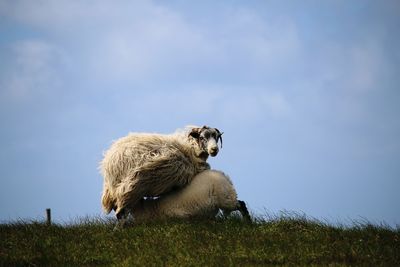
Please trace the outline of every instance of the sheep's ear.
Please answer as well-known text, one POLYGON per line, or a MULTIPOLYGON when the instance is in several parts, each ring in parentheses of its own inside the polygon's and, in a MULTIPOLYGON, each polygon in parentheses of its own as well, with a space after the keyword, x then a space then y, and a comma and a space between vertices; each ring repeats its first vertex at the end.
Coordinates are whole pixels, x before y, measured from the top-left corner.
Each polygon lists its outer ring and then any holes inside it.
POLYGON ((190 136, 196 139, 199 138, 200 134, 200 130, 202 129, 198 128, 193 128, 189 134, 189 136, 190 136))
POLYGON ((219 139, 221 142, 221 149, 222 147, 223 141, 222 140, 222 136, 224 132, 220 132, 219 129, 215 128, 215 130, 216 130, 218 134, 217 141, 217 143, 219 139))
POLYGON ((221 149, 223 147, 223 143, 222 136, 223 132, 219 135, 218 139, 220 139, 221 143, 221 149))

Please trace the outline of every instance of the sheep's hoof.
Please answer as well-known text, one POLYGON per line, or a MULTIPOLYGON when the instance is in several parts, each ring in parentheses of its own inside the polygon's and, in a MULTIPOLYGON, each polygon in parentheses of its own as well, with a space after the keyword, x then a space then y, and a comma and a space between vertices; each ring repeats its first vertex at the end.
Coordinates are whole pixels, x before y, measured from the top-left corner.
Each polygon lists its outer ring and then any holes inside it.
POLYGON ((114 231, 116 231, 127 227, 129 218, 129 213, 124 209, 123 209, 117 213, 116 216, 118 221, 114 228, 114 231))
POLYGON ((127 227, 128 225, 128 218, 122 218, 118 220, 113 230, 116 231, 122 230, 123 229, 127 227))
POLYGON ((251 218, 246 205, 244 201, 238 200, 239 208, 240 213, 241 213, 244 220, 248 222, 252 222, 251 219, 251 218))

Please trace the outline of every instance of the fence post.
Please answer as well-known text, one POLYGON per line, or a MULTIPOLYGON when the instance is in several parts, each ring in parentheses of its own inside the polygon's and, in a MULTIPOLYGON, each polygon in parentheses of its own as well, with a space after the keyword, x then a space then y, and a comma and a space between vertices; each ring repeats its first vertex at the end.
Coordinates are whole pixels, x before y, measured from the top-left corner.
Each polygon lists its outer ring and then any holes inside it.
POLYGON ((51 209, 49 208, 47 208, 46 211, 47 225, 51 225, 51 209))

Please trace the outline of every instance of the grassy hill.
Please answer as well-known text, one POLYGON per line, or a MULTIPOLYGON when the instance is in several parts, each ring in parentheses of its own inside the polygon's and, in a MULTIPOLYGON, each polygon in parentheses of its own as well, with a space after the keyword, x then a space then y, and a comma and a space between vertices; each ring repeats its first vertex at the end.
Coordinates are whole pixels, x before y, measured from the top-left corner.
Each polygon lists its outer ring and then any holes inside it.
POLYGON ((87 219, 68 225, 48 225, 37 222, 18 222, 0 225, 0 266, 96 266, 101 265, 114 266, 220 266, 311 265, 334 266, 347 265, 400 266, 400 229, 364 224, 356 224, 351 227, 336 227, 297 216, 289 217, 288 216, 265 220, 258 220, 253 223, 246 223, 237 218, 221 219, 214 221, 185 221, 159 222, 146 225, 136 225, 113 232, 114 222, 97 219, 87 219))

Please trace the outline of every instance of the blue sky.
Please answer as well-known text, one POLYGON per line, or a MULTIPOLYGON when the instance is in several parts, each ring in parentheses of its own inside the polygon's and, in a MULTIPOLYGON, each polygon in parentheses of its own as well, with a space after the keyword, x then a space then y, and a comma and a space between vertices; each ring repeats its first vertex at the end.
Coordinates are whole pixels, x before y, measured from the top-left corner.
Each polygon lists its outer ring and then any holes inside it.
POLYGON ((97 168, 103 152, 114 140, 131 132, 151 132, 170 133, 188 124, 209 125, 224 131, 224 146, 218 157, 210 159, 211 167, 224 171, 231 176, 239 195, 255 213, 278 213, 283 210, 301 212, 319 219, 342 223, 365 219, 375 223, 400 224, 400 93, 399 89, 400 79, 400 5, 397 1, 189 1, 15 1, 0 0, 0 167, 0 221, 21 218, 43 218, 45 209, 52 208, 55 220, 66 221, 81 216, 102 214, 100 203, 102 180, 97 168))

